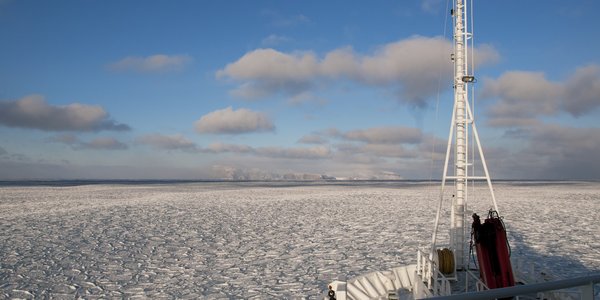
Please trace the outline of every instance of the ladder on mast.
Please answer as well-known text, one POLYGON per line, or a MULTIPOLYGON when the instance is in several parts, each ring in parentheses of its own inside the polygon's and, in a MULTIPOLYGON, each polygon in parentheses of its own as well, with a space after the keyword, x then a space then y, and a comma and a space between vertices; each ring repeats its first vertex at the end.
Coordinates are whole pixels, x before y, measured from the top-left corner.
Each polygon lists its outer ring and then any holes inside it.
POLYGON ((450 248, 454 253, 456 270, 465 270, 468 264, 467 251, 468 239, 465 214, 468 201, 468 182, 476 180, 486 180, 489 189, 494 209, 498 211, 497 205, 489 173, 483 152, 469 100, 474 96, 468 92, 476 81, 473 72, 473 47, 472 20, 469 16, 466 0, 455 0, 455 7, 452 12, 454 22, 453 47, 454 52, 452 58, 454 62, 454 101, 452 117, 447 146, 439 201, 432 239, 432 246, 430 256, 432 260, 435 253, 439 223, 445 188, 447 180, 454 180, 455 189, 451 209, 450 232, 450 248), (469 173, 469 159, 475 153, 469 153, 469 140, 471 136, 476 145, 478 154, 484 171, 484 176, 477 176, 469 173), (449 174, 449 163, 451 155, 451 149, 454 144, 454 175, 449 174))

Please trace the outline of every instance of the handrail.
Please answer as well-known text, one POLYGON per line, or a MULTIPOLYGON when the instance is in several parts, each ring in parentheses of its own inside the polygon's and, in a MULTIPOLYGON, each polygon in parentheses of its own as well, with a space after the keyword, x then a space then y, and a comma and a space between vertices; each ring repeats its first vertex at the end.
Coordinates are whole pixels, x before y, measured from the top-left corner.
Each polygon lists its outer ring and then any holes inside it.
POLYGON ((469 276, 475 283, 475 287, 476 291, 488 290, 489 289, 485 283, 484 282, 480 280, 479 276, 478 276, 474 274, 469 270, 467 270, 466 273, 467 275, 465 281, 465 288, 468 292, 469 288, 469 276))
MULTIPOLYGON (((474 292, 429 298, 429 299, 444 300, 456 300, 460 299, 467 300, 471 300, 492 299, 509 297, 532 293, 557 290, 600 283, 600 273, 597 274, 561 280, 524 285, 486 290, 484 291, 474 292)), ((594 295, 590 295, 592 299, 594 295)), ((593 288, 591 293, 593 294, 593 288)))
POLYGON ((430 259, 428 255, 425 255, 421 249, 417 249, 417 274, 421 276, 426 286, 433 294, 444 295, 451 295, 451 286, 449 280, 439 270, 435 262, 430 259))
POLYGON ((438 270, 434 271, 436 272, 437 277, 433 286, 434 290, 437 294, 444 295, 450 295, 451 293, 451 285, 448 279, 438 270))

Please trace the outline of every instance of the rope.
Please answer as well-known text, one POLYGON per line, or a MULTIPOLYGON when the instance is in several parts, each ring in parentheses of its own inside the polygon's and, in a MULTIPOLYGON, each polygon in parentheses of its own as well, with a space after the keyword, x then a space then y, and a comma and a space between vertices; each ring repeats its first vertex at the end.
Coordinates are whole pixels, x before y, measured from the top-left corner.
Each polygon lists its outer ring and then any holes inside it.
MULTIPOLYGON (((438 204, 432 237, 431 249, 429 253, 429 258, 432 259, 434 255, 436 246, 437 233, 439 225, 439 220, 442 208, 443 200, 443 193, 445 182, 444 178, 445 178, 447 171, 446 169, 448 164, 447 162, 443 165, 444 173, 442 179, 442 185, 440 194, 440 198, 438 204)), ((435 123, 437 123, 438 117, 441 80, 443 73, 443 68, 441 65, 438 75, 438 87, 437 91, 436 104, 435 123)), ((432 147, 430 165, 430 177, 429 179, 430 187, 433 180, 433 168, 434 164, 436 140, 434 134, 432 134, 432 147)), ((443 27, 443 34, 445 40, 447 36, 447 24, 448 16, 446 13, 443 27)), ((446 0, 446 12, 448 11, 450 0, 446 0)), ((453 113, 454 115, 454 108, 453 113)))
POLYGON ((504 223, 502 218, 499 218, 500 221, 504 230, 504 233, 507 246, 508 248, 509 256, 510 258, 512 254, 512 250, 508 239, 507 232, 506 228, 505 223, 504 223))
POLYGON ((438 259, 438 263, 439 269, 442 274, 450 274, 454 273, 455 264, 454 260, 454 256, 453 251, 447 248, 443 248, 445 249, 437 249, 438 259))
MULTIPOLYGON (((471 35, 470 40, 471 41, 470 70, 469 75, 475 76, 475 62, 474 58, 475 54, 474 45, 474 36, 475 38, 474 29, 474 21, 473 4, 473 0, 471 0, 469 10, 470 8, 470 31, 471 35)), ((476 168, 475 145, 475 139, 474 134, 470 134, 471 156, 471 167, 471 174, 475 175, 476 168)), ((469 94, 471 98, 472 114, 473 119, 472 122, 474 122, 475 110, 475 94, 474 90, 476 79, 470 86, 471 89, 469 94)), ((475 198, 475 180, 471 180, 472 197, 475 198)))
MULTIPOLYGON (((443 73, 443 66, 441 66, 438 74, 437 87, 437 91, 435 111, 435 123, 436 125, 439 117, 439 104, 440 100, 441 80, 443 73)), ((435 157, 436 144, 436 140, 433 136, 432 141, 432 145, 430 165, 430 175, 429 182, 431 183, 433 179, 433 173, 435 157)), ((443 27, 443 34, 444 40, 447 36, 447 25, 448 15, 446 12, 443 27)), ((446 5, 445 12, 449 11, 448 10, 450 0, 446 0, 446 5)))
MULTIPOLYGON (((474 235, 475 233, 474 228, 472 225, 471 232, 471 239, 469 243, 469 254, 475 266, 475 268, 478 268, 477 261, 475 257, 475 252, 473 251, 474 245, 474 235)), ((470 266, 470 261, 468 266, 469 268, 470 266)))

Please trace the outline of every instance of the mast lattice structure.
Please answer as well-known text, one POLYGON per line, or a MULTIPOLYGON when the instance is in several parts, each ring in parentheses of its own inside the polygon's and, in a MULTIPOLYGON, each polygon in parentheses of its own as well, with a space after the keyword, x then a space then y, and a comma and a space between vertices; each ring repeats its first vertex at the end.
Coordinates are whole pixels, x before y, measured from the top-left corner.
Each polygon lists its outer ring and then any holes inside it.
POLYGON ((468 258, 468 229, 465 225, 467 220, 466 215, 468 199, 468 182, 476 180, 486 180, 490 191, 494 209, 498 211, 491 181, 472 113, 469 101, 472 96, 469 92, 475 82, 475 78, 473 74, 473 60, 469 61, 469 56, 473 54, 473 46, 472 21, 469 27, 469 17, 466 0, 455 0, 455 5, 452 12, 454 23, 454 32, 453 37, 454 41, 452 58, 454 62, 454 104, 445 160, 438 208, 432 240, 431 258, 436 250, 436 243, 444 193, 447 180, 454 180, 454 194, 452 199, 450 227, 450 248, 454 252, 456 269, 461 270, 467 268, 468 258), (469 153, 469 140, 474 140, 485 176, 477 176, 469 173, 469 167, 474 164, 473 153, 469 153), (451 154, 451 149, 454 149, 454 173, 449 175, 449 165, 451 154))

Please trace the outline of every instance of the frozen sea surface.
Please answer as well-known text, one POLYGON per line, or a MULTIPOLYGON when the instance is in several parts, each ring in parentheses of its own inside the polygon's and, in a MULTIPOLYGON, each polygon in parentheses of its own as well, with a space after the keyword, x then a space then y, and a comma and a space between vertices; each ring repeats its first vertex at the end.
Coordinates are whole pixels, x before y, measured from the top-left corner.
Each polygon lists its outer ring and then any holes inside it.
MULTIPOLYGON (((328 281, 415 262, 416 248, 429 242, 439 187, 426 184, 285 184, 187 183, 183 184, 162 184, 51 186, 0 186, 0 298, 54 298, 58 299, 124 297, 232 299, 243 298, 316 298, 322 294, 328 281)), ((528 261, 561 277, 581 275, 600 269, 600 183, 568 182, 564 183, 498 183, 495 187, 500 209, 507 225, 514 256, 528 261)), ((477 188, 470 193, 476 198, 469 208, 484 216, 490 207, 488 196, 477 188)))

